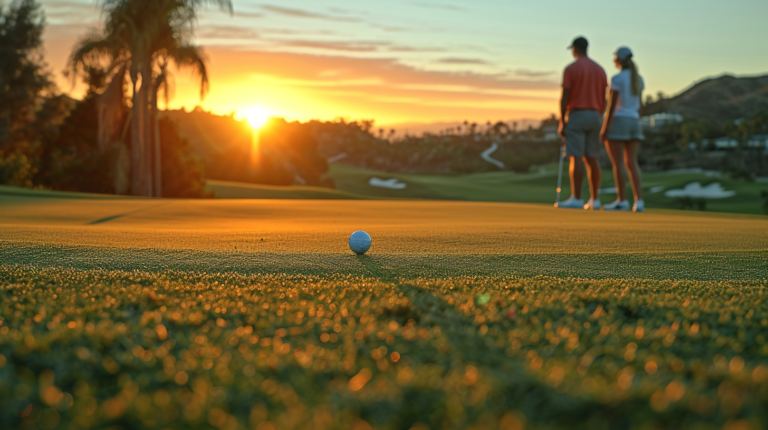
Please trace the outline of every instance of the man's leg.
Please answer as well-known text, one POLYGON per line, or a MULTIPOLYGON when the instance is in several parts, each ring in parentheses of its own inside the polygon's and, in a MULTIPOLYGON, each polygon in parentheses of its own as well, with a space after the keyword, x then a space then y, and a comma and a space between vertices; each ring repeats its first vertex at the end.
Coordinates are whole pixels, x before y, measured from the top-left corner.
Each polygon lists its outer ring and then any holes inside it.
POLYGON ((570 156, 570 169, 569 169, 571 188, 571 196, 577 199, 581 199, 583 179, 584 179, 584 167, 578 157, 570 156))
POLYGON ((590 188, 591 198, 597 200, 599 196, 599 189, 601 181, 601 172, 598 160, 596 157, 585 156, 584 159, 585 164, 587 167, 588 177, 590 188))

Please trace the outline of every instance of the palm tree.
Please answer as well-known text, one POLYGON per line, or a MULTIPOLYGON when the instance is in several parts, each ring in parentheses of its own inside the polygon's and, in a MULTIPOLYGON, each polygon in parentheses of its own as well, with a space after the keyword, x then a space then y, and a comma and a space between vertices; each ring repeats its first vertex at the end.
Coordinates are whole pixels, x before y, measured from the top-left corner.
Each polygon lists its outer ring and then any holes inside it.
MULTIPOLYGON (((95 64, 105 65, 110 81, 110 87, 131 80, 131 111, 130 118, 131 140, 131 187, 133 195, 161 196, 162 184, 160 174, 158 114, 157 100, 159 91, 163 88, 167 99, 169 92, 169 73, 166 67, 170 61, 178 68, 187 68, 200 77, 201 99, 208 89, 207 71, 201 49, 190 42, 199 9, 207 5, 214 5, 232 13, 232 0, 99 0, 106 20, 103 32, 86 36, 75 47, 69 60, 69 70, 75 75, 95 64)), ((103 103, 108 103, 106 96, 103 103)))
POLYGON ((172 90, 171 75, 168 69, 168 64, 173 63, 177 69, 187 69, 200 79, 200 98, 203 99, 209 88, 208 74, 202 50, 198 47, 190 45, 175 46, 171 45, 162 49, 156 55, 157 72, 154 74, 150 94, 150 125, 148 129, 151 133, 148 143, 154 158, 150 164, 153 168, 153 192, 156 197, 162 197, 162 172, 161 147, 159 127, 159 115, 158 102, 161 90, 163 93, 166 107, 172 90))

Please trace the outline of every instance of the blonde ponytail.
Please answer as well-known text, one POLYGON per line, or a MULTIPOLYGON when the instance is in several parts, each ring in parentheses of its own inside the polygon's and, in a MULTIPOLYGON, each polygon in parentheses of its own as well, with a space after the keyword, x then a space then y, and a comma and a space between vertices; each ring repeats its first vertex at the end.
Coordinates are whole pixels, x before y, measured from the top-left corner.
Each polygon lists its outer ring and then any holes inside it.
POLYGON ((631 88, 632 94, 636 96, 640 96, 642 90, 641 86, 641 82, 637 67, 633 61, 631 56, 626 59, 626 62, 625 62, 629 69, 631 74, 631 88))

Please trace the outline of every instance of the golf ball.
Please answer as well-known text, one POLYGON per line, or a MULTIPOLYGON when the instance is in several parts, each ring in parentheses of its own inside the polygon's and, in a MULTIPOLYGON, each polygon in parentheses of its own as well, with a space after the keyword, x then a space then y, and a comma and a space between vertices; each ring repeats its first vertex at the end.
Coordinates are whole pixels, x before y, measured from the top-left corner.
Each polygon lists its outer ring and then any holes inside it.
POLYGON ((349 241, 349 246, 352 251, 359 255, 364 254, 370 249, 372 243, 371 236, 367 233, 363 231, 356 231, 350 236, 349 241))

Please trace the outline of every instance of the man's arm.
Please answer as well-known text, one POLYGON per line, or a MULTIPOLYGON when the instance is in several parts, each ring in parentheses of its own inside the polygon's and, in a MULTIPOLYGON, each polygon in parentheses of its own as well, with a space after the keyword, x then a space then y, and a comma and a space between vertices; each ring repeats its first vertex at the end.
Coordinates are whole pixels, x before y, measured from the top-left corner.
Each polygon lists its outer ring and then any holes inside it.
POLYGON ((568 105, 570 101, 571 97, 571 89, 563 87, 562 92, 560 103, 560 122, 559 131, 561 136, 565 137, 565 126, 567 125, 565 119, 568 105))

